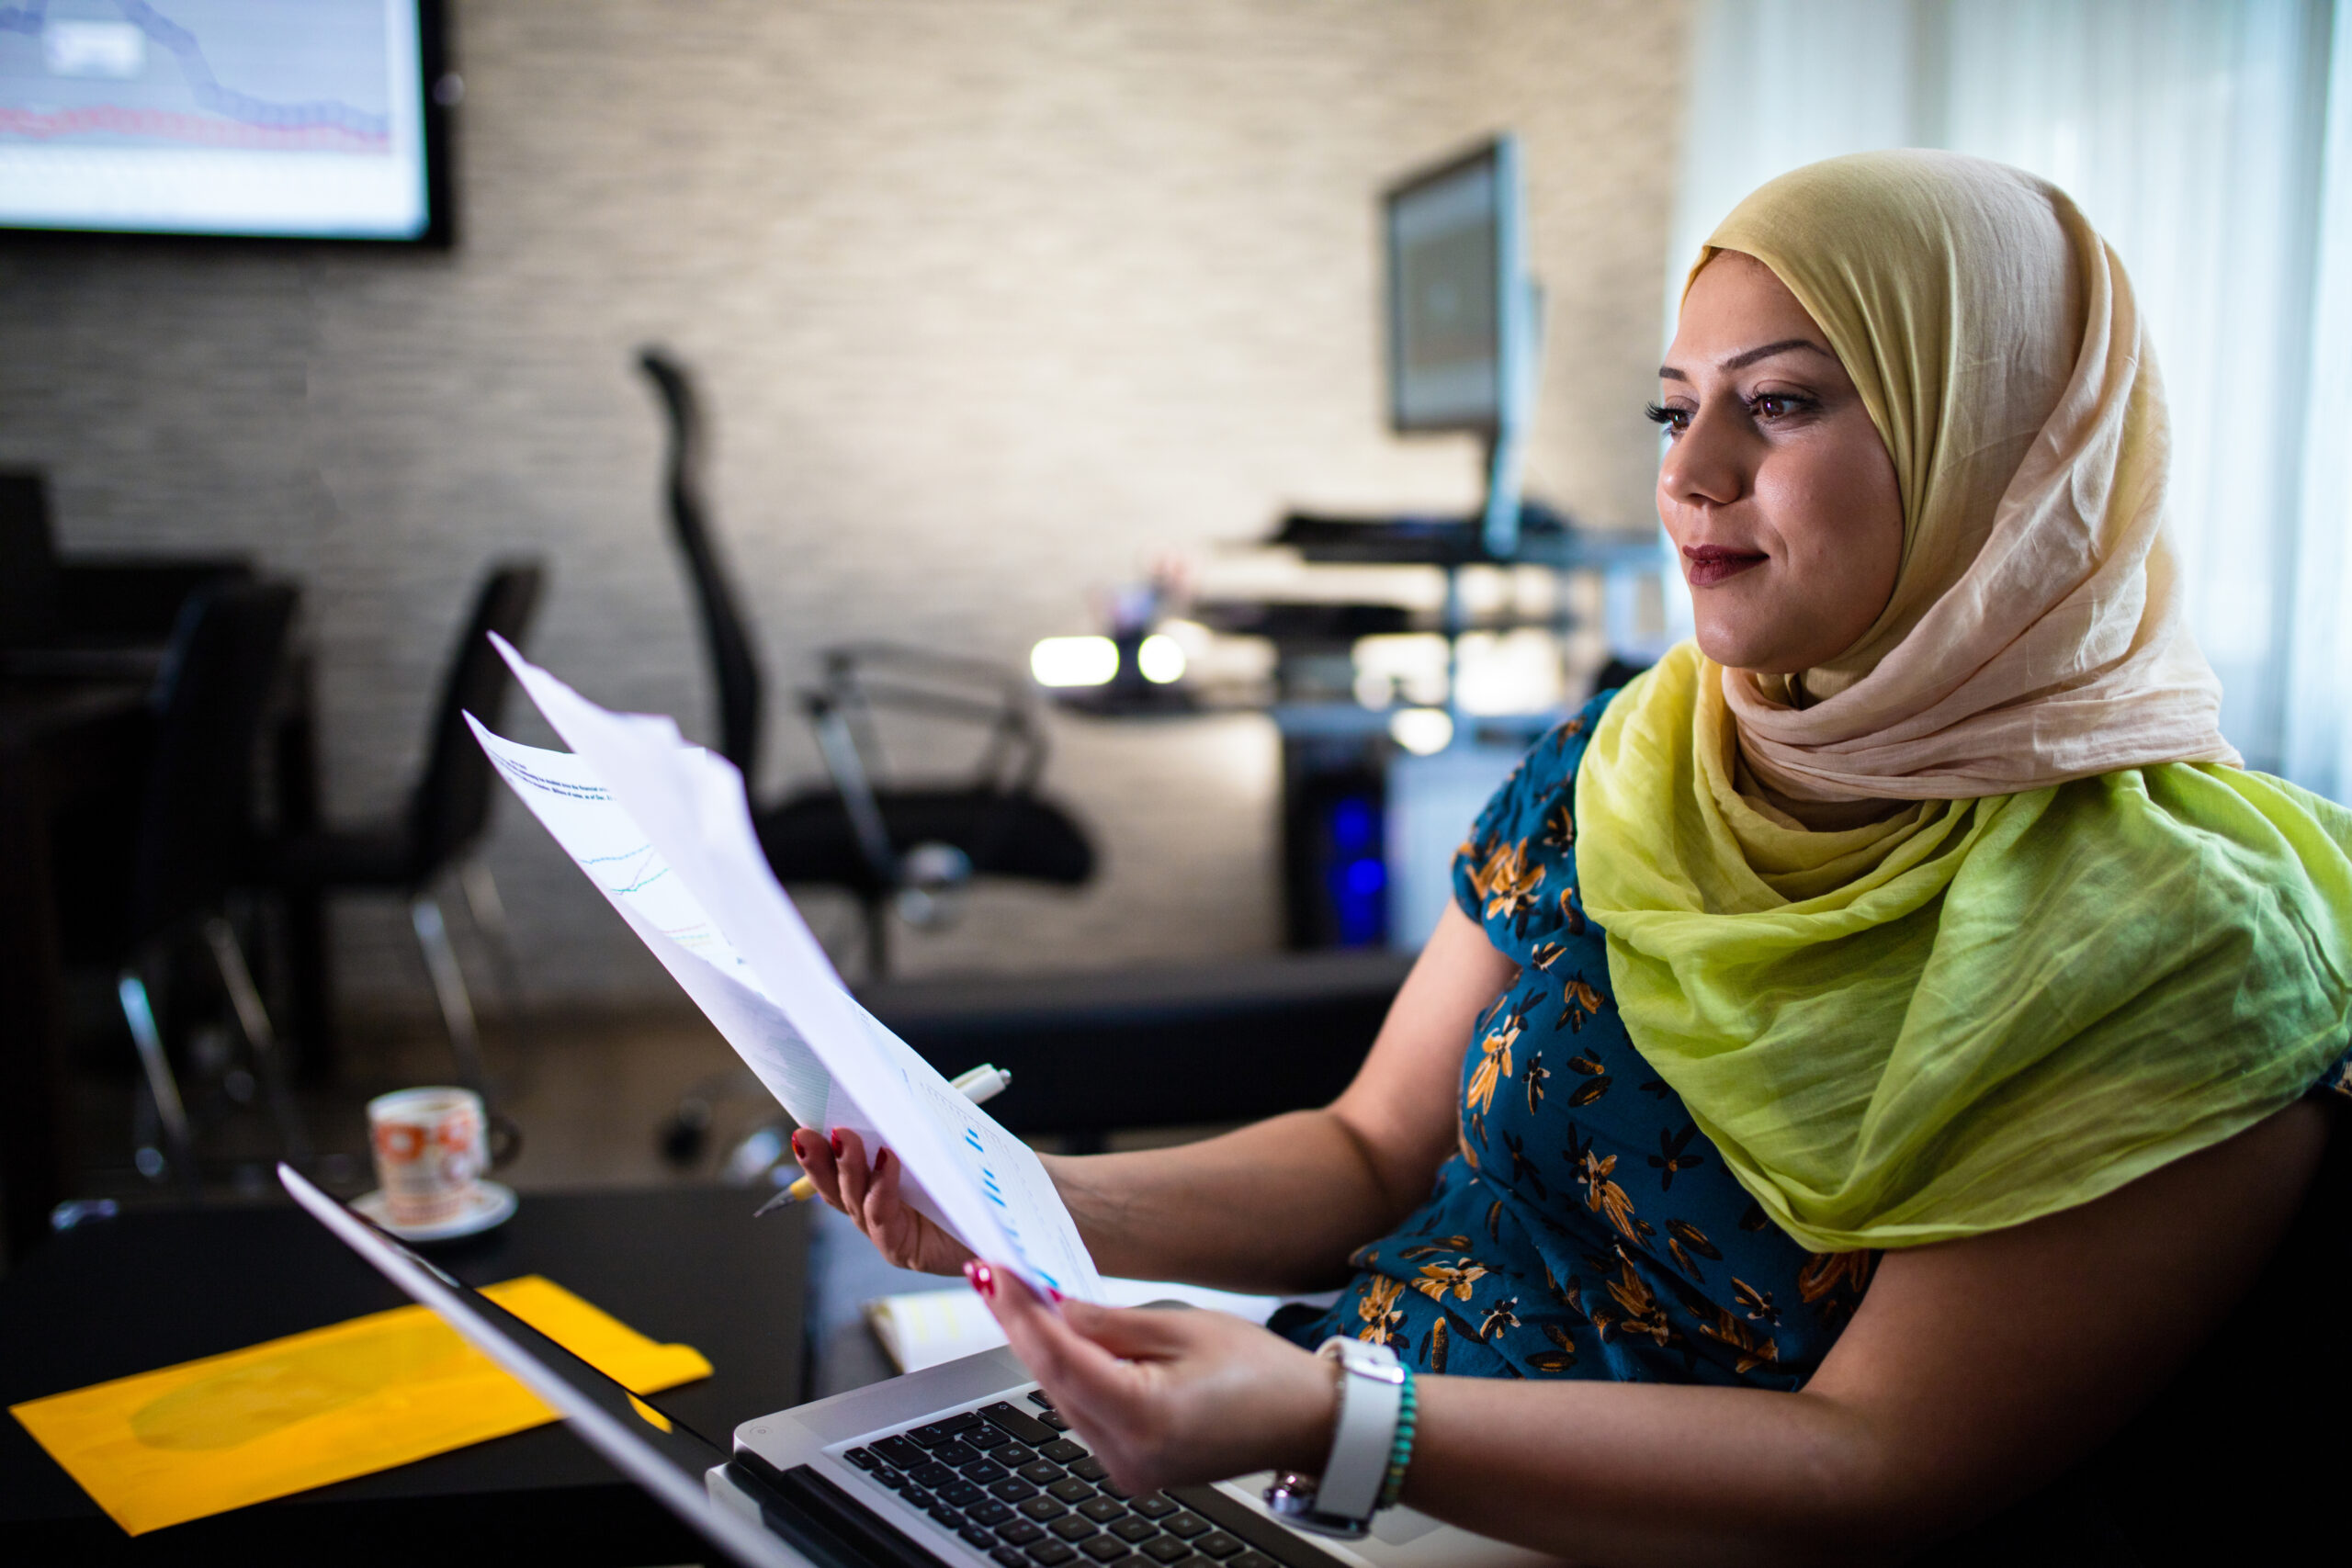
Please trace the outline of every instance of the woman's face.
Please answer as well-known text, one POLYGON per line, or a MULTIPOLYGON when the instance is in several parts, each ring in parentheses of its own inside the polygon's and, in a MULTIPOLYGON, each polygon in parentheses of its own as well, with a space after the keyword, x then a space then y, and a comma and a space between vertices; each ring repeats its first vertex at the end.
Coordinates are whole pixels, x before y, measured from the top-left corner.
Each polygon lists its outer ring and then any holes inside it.
POLYGON ((1860 639, 1890 599, 1902 556, 1903 519, 1896 471, 1852 381, 1810 316, 1768 266, 1743 254, 1724 251, 1703 268, 1689 290, 1661 377, 1661 401, 1650 412, 1668 435, 1657 489, 1659 511, 1693 594, 1698 642, 1708 657, 1727 667, 1786 675, 1831 661, 1860 639))

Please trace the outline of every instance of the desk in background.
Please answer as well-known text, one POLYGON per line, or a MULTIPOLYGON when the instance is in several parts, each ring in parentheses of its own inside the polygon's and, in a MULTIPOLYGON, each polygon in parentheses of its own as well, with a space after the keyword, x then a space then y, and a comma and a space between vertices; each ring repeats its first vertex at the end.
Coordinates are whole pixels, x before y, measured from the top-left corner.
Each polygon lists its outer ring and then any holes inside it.
POLYGON ((114 682, 18 686, 0 683, 0 1200, 6 1258, 11 1261, 46 1232, 49 1209, 67 1192, 75 1169, 68 1107, 59 879, 69 872, 54 864, 55 824, 66 798, 143 769, 152 732, 144 683, 114 682))
MULTIPOLYGON (((60 609, 48 643, 0 647, 0 1258, 12 1258, 44 1235, 49 1210, 70 1192, 80 1171, 67 1115, 62 896, 76 840, 63 829, 70 807, 95 795, 107 795, 124 816, 135 815, 153 746, 153 720, 149 699, 180 608, 195 591, 216 581, 251 576, 247 563, 224 558, 64 565, 50 570, 60 609)), ((278 1021, 302 1068, 317 1077, 330 1063, 333 1005, 323 910, 316 894, 283 896, 287 1012, 278 1021)), ((269 815, 280 832, 315 827, 318 810, 316 730, 310 660, 298 652, 284 669, 268 727, 269 815)))
MULTIPOLYGON (((13 1419, 0 1418, 0 1560, 12 1563, 306 1562, 442 1567, 538 1562, 618 1568, 703 1560, 701 1542, 560 1426, 549 1425, 377 1474, 131 1539, 124 1535, 13 1419)), ((277 1206, 136 1211, 57 1235, 0 1281, 0 1406, 234 1348, 408 1303, 404 1297, 299 1209, 277 1206)), ((752 1199, 736 1189, 699 1188, 526 1196, 515 1220, 491 1235, 433 1250, 435 1260, 472 1285, 539 1272, 655 1339, 693 1344, 714 1363, 712 1378, 663 1393, 662 1404, 723 1447, 739 1421, 797 1403, 802 1395, 807 1213, 797 1210, 752 1223, 752 1199)))

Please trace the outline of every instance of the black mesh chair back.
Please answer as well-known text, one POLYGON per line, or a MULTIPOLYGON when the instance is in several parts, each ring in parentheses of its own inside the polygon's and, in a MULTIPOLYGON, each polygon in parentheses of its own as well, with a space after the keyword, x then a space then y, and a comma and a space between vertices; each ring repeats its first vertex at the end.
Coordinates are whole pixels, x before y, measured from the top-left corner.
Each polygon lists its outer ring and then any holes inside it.
POLYGON ((489 638, 493 632, 518 646, 523 643, 542 591, 544 570, 535 560, 500 562, 480 590, 468 625, 442 686, 425 769, 410 801, 407 841, 414 872, 410 880, 419 885, 460 855, 486 828, 493 789, 492 764, 464 722, 467 712, 495 729, 513 676, 489 638))
POLYGON ((755 793, 763 701, 762 680, 748 626, 742 617, 707 524, 700 489, 704 433, 698 400, 684 367, 662 349, 650 346, 640 352, 639 364, 662 400, 667 422, 666 495, 673 533, 686 559, 698 604, 716 690, 719 725, 718 751, 738 768, 755 793))
POLYGON ((129 912, 130 938, 140 943, 218 904, 253 848, 254 761, 264 719, 284 655, 299 595, 289 583, 264 581, 221 583, 200 591, 184 606, 155 694, 156 734, 136 839, 129 912))
POLYGON ((54 639, 60 628, 61 581, 50 521, 45 482, 40 474, 31 472, 0 472, 0 648, 40 648, 54 639))

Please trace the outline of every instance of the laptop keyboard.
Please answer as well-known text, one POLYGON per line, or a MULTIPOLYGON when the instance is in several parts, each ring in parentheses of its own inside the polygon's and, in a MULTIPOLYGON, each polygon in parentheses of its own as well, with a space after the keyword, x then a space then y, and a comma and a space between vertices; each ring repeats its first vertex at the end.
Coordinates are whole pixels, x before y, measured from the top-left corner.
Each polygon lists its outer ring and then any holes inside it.
MULTIPOLYGON (((1126 1568, 1279 1568, 1305 1554, 1271 1555, 1214 1523, 1170 1492, 1133 1495, 1114 1485, 1099 1461, 1068 1434, 1068 1426, 1041 1391, 1030 1393, 1031 1411, 1005 1402, 923 1424, 846 1450, 842 1456, 899 1500, 1005 1568, 1084 1568, 1115 1563, 1126 1568)), ((1199 1489, 1184 1488, 1199 1502, 1199 1489)))

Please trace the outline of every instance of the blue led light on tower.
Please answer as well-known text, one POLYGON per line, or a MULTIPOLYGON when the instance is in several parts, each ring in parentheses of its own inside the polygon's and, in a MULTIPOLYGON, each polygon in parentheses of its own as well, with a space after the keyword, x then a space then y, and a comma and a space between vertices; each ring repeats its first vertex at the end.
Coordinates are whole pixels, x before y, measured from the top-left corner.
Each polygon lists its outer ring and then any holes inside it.
POLYGON ((1325 884, 1336 928, 1336 945, 1342 947, 1374 947, 1385 942, 1387 927, 1386 869, 1383 855, 1384 838, 1381 810, 1376 801, 1363 795, 1342 795, 1330 803, 1324 824, 1329 852, 1325 884))

